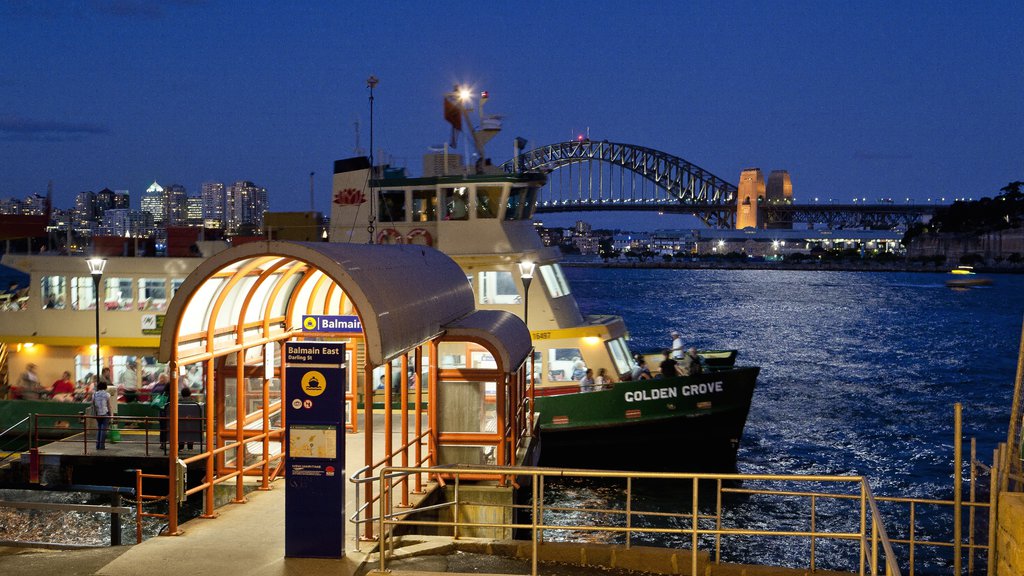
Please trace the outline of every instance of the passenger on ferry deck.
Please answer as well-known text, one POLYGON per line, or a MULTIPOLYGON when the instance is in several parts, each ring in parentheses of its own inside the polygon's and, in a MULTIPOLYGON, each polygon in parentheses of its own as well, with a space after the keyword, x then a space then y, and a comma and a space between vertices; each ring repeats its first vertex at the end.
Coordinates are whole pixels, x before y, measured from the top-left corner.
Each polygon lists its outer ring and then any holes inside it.
POLYGON ((74 401, 74 394, 75 388, 74 384, 71 380, 71 375, 69 371, 64 371, 60 379, 54 382, 50 391, 50 398, 56 401, 69 402, 74 401))
POLYGON ((598 373, 594 380, 596 390, 612 389, 613 380, 609 377, 605 368, 599 368, 598 373))
POLYGON ((134 361, 129 361, 127 365, 121 372, 118 378, 118 392, 124 397, 124 401, 128 403, 137 401, 138 393, 137 377, 136 370, 137 366, 134 361))
POLYGON ((580 392, 590 392, 594 390, 595 386, 595 380, 593 376, 593 369, 587 368, 583 377, 579 381, 580 392))
POLYGON ((680 333, 674 330, 670 334, 672 339, 671 352, 672 358, 678 361, 682 359, 684 355, 684 343, 680 333))
POLYGON ((700 374, 703 370, 696 348, 692 347, 687 350, 683 359, 680 363, 680 374, 686 376, 690 376, 700 374))
POLYGON ((95 388, 95 377, 93 373, 87 373, 83 380, 76 383, 75 392, 75 401, 90 401, 95 388))
POLYGON ((653 377, 650 370, 646 364, 645 360, 642 355, 637 355, 635 359, 636 363, 631 372, 631 379, 635 381, 640 380, 650 379, 653 377))
POLYGON ((660 364, 660 372, 659 377, 664 378, 670 378, 678 376, 678 363, 670 357, 672 350, 666 349, 663 353, 664 359, 660 364))
POLYGON ((587 370, 585 364, 579 357, 574 359, 573 366, 573 370, 571 376, 570 375, 571 380, 578 381, 585 376, 587 370))
POLYGON ((44 395, 45 391, 38 378, 36 371, 36 365, 30 362, 26 367, 25 371, 20 377, 17 386, 16 394, 18 398, 26 400, 33 400, 48 399, 48 395, 44 395))

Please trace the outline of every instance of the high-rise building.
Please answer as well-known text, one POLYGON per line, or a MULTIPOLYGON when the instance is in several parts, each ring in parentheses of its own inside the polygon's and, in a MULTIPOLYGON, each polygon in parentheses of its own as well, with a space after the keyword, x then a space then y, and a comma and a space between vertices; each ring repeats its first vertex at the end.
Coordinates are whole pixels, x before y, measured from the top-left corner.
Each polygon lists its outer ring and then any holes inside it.
POLYGON ((742 170, 738 187, 737 201, 736 229, 759 228, 759 209, 765 198, 765 182, 761 171, 758 167, 742 170))
POLYGON ((247 181, 238 181, 228 188, 226 199, 225 210, 227 221, 227 229, 230 234, 261 234, 263 223, 263 215, 267 208, 267 190, 247 181))
POLYGON ((98 220, 98 215, 96 198, 96 194, 90 190, 77 193, 75 198, 74 217, 75 226, 81 228, 85 228, 89 227, 91 223, 98 220))
POLYGON ((184 224, 190 227, 203 227, 203 200, 201 196, 188 196, 186 200, 186 218, 184 224))
POLYGON ((186 225, 187 219, 187 192, 185 186, 178 184, 173 184, 165 188, 165 215, 164 226, 181 226, 186 225))
POLYGON ((206 182, 201 185, 202 211, 202 217, 204 222, 204 226, 208 228, 225 228, 225 205, 226 197, 225 184, 218 182, 206 182))
POLYGON ((154 225, 158 227, 165 225, 166 213, 166 198, 164 188, 155 181, 143 194, 141 206, 142 211, 151 214, 153 219, 154 225))

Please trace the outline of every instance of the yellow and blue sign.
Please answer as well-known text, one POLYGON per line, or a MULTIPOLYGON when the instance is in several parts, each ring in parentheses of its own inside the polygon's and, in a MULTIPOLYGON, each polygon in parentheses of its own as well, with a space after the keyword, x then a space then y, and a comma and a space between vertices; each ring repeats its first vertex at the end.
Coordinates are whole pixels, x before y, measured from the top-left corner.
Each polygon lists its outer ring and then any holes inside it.
POLYGON ((304 315, 302 318, 302 327, 304 332, 358 333, 363 332, 363 327, 358 316, 352 315, 304 315))

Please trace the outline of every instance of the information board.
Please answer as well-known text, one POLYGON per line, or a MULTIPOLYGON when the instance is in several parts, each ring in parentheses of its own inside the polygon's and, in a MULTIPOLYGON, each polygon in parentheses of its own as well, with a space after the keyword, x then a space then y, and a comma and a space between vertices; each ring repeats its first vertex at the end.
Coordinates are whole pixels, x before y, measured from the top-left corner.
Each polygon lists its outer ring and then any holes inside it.
POLYGON ((340 558, 344 552, 344 438, 346 370, 345 343, 309 342, 286 342, 282 351, 285 379, 286 405, 285 456, 286 497, 285 557, 340 558))

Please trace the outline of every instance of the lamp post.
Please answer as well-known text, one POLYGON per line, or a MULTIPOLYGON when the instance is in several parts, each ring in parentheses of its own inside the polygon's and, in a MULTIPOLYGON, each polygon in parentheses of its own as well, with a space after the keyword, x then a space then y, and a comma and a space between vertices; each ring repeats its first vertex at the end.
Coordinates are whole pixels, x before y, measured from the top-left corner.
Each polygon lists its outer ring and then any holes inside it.
POLYGON ((524 289, 524 314, 523 319, 529 329, 528 322, 528 306, 529 288, 532 281, 535 267, 535 263, 528 261, 523 261, 518 263, 522 282, 524 289))
POLYGON ((100 290, 100 281, 107 261, 102 258, 94 257, 86 260, 93 279, 95 298, 96 362, 96 382, 99 383, 101 372, 100 337, 100 307, 101 303, 100 290))

